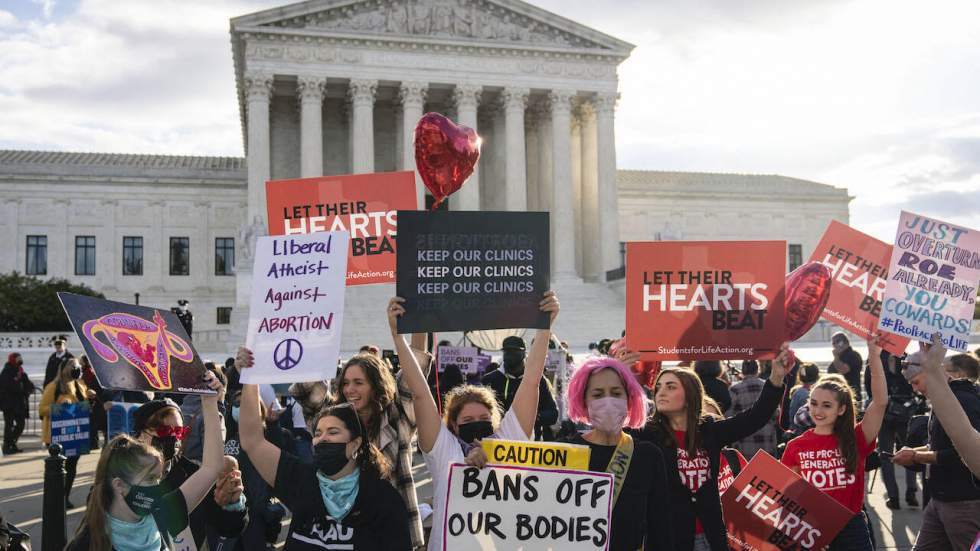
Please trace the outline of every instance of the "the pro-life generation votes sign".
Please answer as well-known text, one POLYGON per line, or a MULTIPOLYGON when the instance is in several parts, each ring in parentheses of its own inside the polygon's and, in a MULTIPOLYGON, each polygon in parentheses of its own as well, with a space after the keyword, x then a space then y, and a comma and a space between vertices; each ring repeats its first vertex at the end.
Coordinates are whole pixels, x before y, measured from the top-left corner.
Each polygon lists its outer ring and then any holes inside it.
POLYGON ((548 328, 550 315, 540 311, 539 304, 549 287, 549 220, 547 212, 430 212, 400 211, 397 262, 397 295, 405 299, 406 314, 398 318, 398 333, 412 333, 511 328, 548 328))
POLYGON ((773 551, 819 550, 828 545, 854 514, 834 499, 806 481, 764 451, 758 451, 722 496, 723 515, 727 526, 729 547, 736 550, 773 551))
POLYGON ((881 330, 920 341, 930 341, 934 332, 938 332, 946 348, 967 352, 971 327, 980 279, 980 232, 916 214, 902 211, 888 273, 888 279, 879 326, 881 330))
POLYGON ((266 183, 266 199, 270 235, 293 235, 327 231, 345 231, 351 234, 347 267, 347 285, 353 285, 394 282, 396 240, 399 210, 416 210, 417 206, 414 172, 409 171, 270 181, 266 183))
POLYGON ((154 391, 196 394, 215 394, 204 381, 205 366, 192 345, 190 339, 176 315, 169 311, 111 301, 69 293, 58 293, 59 299, 93 367, 96 377, 103 388, 114 390, 154 391))
MULTIPOLYGON (((867 340, 877 329, 888 278, 888 266, 892 252, 892 246, 837 221, 831 222, 809 260, 824 263, 833 275, 830 297, 822 313, 823 318, 867 340)), ((881 343, 888 352, 900 356, 905 352, 910 339, 894 334, 884 334, 881 343)))
POLYGON ((766 359, 774 357, 783 339, 785 321, 784 286, 786 263, 786 243, 782 241, 671 241, 667 242, 631 242, 626 245, 626 332, 630 344, 648 360, 743 359, 766 359))
POLYGON ((489 466, 483 469, 453 463, 450 469, 444 526, 432 528, 443 530, 443 551, 479 549, 486 551, 595 551, 608 549, 613 475, 607 473, 585 472, 506 466, 489 466))
POLYGON ((318 232, 302 235, 261 237, 257 240, 246 343, 254 355, 255 367, 242 372, 242 382, 252 384, 299 382, 329 379, 335 376, 343 323, 348 236, 347 232, 318 232))

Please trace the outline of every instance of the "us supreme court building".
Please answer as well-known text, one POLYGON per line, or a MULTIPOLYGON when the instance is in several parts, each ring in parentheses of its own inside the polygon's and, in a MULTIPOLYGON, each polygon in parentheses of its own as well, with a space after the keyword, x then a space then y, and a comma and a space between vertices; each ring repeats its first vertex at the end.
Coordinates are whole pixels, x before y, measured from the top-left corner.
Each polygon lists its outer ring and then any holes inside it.
MULTIPOLYGON (((476 171, 449 201, 449 210, 549 211, 552 236, 552 281, 564 304, 555 332, 577 349, 603 336, 618 336, 624 325, 623 242, 637 240, 702 239, 786 239, 790 269, 808 258, 830 219, 848 222, 849 197, 845 189, 784 176, 623 170, 616 163, 615 127, 631 124, 615 117, 620 88, 616 69, 631 54, 632 44, 518 0, 309 0, 230 19, 231 46, 243 136, 243 158, 0 150, 0 272, 18 271, 44 278, 60 277, 88 285, 114 299, 162 307, 187 298, 195 315, 195 345, 207 351, 227 351, 242 342, 251 286, 251 240, 265 228, 265 181, 277 179, 414 169, 413 129, 423 112, 436 111, 477 130, 485 142, 476 171)), ((355 351, 363 342, 386 343, 385 305, 394 292, 393 284, 348 288, 343 351, 355 351)), ((427 205, 424 185, 417 181, 419 205, 427 205)))

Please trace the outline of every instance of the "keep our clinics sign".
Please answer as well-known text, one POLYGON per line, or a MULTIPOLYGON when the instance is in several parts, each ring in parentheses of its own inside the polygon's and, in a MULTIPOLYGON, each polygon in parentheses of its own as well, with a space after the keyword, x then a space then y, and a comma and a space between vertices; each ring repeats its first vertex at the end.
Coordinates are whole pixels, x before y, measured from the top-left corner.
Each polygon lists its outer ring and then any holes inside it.
POLYGON ((255 367, 242 372, 242 382, 251 384, 301 382, 329 379, 335 375, 343 322, 348 238, 347 232, 318 232, 304 235, 261 237, 257 239, 246 345, 255 354, 255 367))
POLYGON ((884 331, 924 342, 930 341, 933 333, 938 332, 946 348, 967 352, 980 277, 980 232, 917 214, 903 211, 900 218, 889 270, 889 278, 884 298, 879 328, 884 331))
POLYGON ((486 551, 595 551, 608 549, 612 503, 613 475, 606 473, 584 472, 509 466, 490 466, 480 469, 462 464, 453 464, 450 469, 444 526, 432 528, 443 530, 443 551, 478 549, 486 551))

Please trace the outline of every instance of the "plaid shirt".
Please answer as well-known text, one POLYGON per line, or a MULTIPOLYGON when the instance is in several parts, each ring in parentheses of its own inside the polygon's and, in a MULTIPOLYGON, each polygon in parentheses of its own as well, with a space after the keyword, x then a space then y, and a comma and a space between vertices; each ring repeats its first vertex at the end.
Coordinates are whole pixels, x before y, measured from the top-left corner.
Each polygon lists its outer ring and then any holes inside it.
MULTIPOLYGON (((732 417, 749 410, 762 392, 765 381, 758 377, 749 377, 731 386, 729 390, 732 398, 732 404, 725 417, 732 417)), ((734 446, 747 458, 751 460, 756 451, 761 449, 775 457, 777 445, 777 434, 776 419, 777 411, 768 424, 752 435, 742 440, 735 442, 734 446)))

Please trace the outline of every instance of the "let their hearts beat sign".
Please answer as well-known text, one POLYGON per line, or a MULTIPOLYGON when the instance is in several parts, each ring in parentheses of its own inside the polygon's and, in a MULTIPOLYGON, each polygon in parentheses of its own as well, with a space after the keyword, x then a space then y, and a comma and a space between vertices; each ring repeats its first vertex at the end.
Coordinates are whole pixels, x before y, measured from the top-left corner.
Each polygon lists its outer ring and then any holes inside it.
POLYGON ((197 394, 214 394, 203 380, 205 368, 201 359, 192 346, 190 339, 176 315, 171 312, 68 293, 58 293, 58 297, 91 363, 101 387, 114 390, 156 391, 197 394))
MULTIPOLYGON (((867 340, 877 329, 888 278, 888 265, 892 252, 892 246, 836 221, 831 222, 809 260, 824 263, 832 274, 832 285, 830 297, 822 313, 822 317, 867 340)), ((909 339, 893 334, 885 334, 881 344, 888 352, 900 356, 905 352, 909 339)))
POLYGON ((761 359, 773 358, 783 338, 785 325, 784 284, 786 261, 786 243, 782 241, 674 241, 670 242, 631 242, 626 245, 626 330, 629 343, 648 360, 761 359))
POLYGON ((398 172, 336 176, 270 181, 266 183, 266 197, 270 235, 293 235, 329 231, 347 231, 350 236, 347 270, 347 285, 354 285, 395 282, 395 258, 398 210, 415 210, 417 206, 414 172, 409 171, 398 172))
POLYGON ((938 332, 946 348, 963 352, 967 351, 980 277, 980 232, 916 214, 902 211, 888 272, 889 276, 879 326, 881 330, 928 343, 934 332, 938 332))
POLYGON ((336 360, 339 354, 344 308, 345 277, 349 236, 346 232, 319 232, 305 235, 262 237, 257 240, 246 345, 253 351, 256 367, 242 372, 242 382, 252 384, 316 381, 332 378, 336 372, 336 360))
POLYGON ((489 466, 482 469, 454 463, 450 469, 444 526, 432 528, 443 530, 443 551, 478 549, 489 551, 516 551, 525 550, 552 551, 595 551, 608 549, 611 508, 612 475, 607 473, 583 472, 507 466, 489 466))

